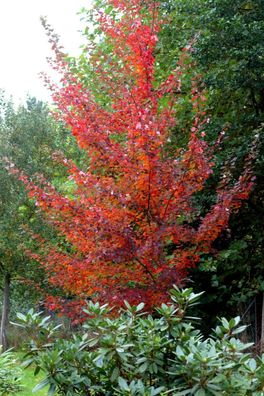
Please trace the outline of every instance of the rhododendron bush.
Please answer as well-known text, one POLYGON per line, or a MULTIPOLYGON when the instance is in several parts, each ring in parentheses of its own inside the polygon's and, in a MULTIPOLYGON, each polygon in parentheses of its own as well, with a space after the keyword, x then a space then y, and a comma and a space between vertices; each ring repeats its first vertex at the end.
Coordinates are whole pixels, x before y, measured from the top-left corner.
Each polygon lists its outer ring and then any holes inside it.
POLYGON ((34 255, 45 267, 51 283, 68 294, 82 298, 93 297, 121 304, 124 298, 131 303, 143 301, 150 307, 168 299, 167 290, 175 283, 179 283, 186 275, 189 268, 197 265, 201 254, 210 252, 213 243, 227 225, 230 213, 241 205, 241 201, 247 198, 252 184, 250 167, 246 161, 245 171, 235 183, 230 183, 229 177, 223 177, 216 191, 216 201, 208 212, 203 217, 195 205, 195 197, 204 187, 213 170, 213 152, 206 142, 204 126, 208 120, 204 111, 205 96, 198 77, 193 75, 191 97, 194 117, 191 129, 187 146, 175 149, 174 154, 167 150, 171 132, 177 123, 177 102, 181 88, 181 76, 184 65, 189 56, 187 49, 183 50, 177 67, 161 84, 155 76, 155 51, 162 22, 157 4, 153 1, 125 0, 108 0, 117 12, 113 16, 98 9, 97 19, 105 41, 112 53, 101 52, 99 48, 87 49, 87 62, 100 81, 106 100, 101 102, 93 90, 93 83, 82 78, 67 62, 52 30, 46 25, 50 40, 55 51, 55 67, 62 74, 61 87, 51 86, 57 110, 56 116, 68 126, 80 146, 87 154, 87 169, 81 169, 71 160, 58 158, 67 168, 74 187, 72 193, 67 196, 62 195, 51 185, 43 180, 35 184, 24 175, 20 176, 26 184, 30 195, 45 215, 47 220, 67 242, 67 249, 60 248, 43 241, 43 252, 39 255, 34 255))

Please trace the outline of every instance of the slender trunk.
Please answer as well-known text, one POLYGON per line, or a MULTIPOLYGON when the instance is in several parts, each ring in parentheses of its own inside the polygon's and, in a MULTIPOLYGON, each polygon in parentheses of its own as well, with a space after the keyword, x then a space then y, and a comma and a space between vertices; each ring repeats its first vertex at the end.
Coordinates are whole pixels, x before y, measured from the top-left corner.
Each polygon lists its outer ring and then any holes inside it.
MULTIPOLYGON (((247 317, 249 316, 248 313, 250 313, 250 304, 245 310, 245 307, 243 303, 240 303, 238 306, 238 313, 240 317, 242 320, 243 324, 245 324, 250 323, 250 319, 247 317)), ((251 340, 248 339, 248 336, 247 331, 245 331, 241 333, 239 338, 243 343, 247 343, 251 341, 251 340)))
POLYGON ((263 353, 264 349, 264 291, 262 294, 262 304, 261 321, 261 328, 260 345, 260 352, 263 353))
POLYGON ((255 329, 254 334, 255 338, 254 342, 256 346, 258 342, 258 320, 257 313, 258 315, 257 308, 257 296, 255 296, 254 309, 254 331, 255 329))
POLYGON ((254 90, 252 89, 251 88, 250 93, 252 105, 255 111, 256 116, 258 117, 260 113, 259 106, 259 105, 256 99, 254 90))
POLYGON ((2 315, 1 319, 0 334, 0 345, 2 345, 2 350, 4 351, 8 348, 7 335, 7 329, 9 312, 10 298, 10 287, 11 277, 8 273, 4 275, 3 296, 2 315))
POLYGON ((264 90, 263 88, 260 92, 260 104, 259 108, 260 106, 260 110, 263 114, 264 110, 264 90))

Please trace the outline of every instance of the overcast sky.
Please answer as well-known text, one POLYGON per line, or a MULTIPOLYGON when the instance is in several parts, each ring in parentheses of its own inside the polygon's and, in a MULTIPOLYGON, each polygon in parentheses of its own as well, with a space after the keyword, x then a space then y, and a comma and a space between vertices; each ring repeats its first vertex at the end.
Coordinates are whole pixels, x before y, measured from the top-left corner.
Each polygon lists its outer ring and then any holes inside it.
POLYGON ((75 14, 83 7, 89 7, 91 0, 0 0, 0 88, 5 89, 6 93, 13 96, 15 102, 23 101, 27 93, 35 96, 39 99, 48 100, 49 96, 38 75, 39 72, 49 70, 46 59, 51 53, 44 30, 40 23, 40 16, 47 16, 49 22, 61 37, 61 41, 68 52, 74 55, 78 53, 78 49, 82 42, 81 33, 77 31, 82 29, 82 25, 80 21, 80 17, 75 14))

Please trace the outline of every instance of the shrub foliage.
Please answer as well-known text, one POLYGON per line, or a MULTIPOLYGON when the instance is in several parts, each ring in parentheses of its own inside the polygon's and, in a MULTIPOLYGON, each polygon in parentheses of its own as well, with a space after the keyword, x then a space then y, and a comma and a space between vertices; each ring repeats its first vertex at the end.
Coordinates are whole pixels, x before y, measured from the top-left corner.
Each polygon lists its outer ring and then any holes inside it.
POLYGON ((151 315, 144 313, 144 303, 132 307, 125 301, 125 308, 116 316, 108 305, 101 306, 97 303, 89 302, 86 312, 88 319, 77 334, 67 340, 54 337, 56 333, 49 318, 41 318, 41 314, 30 313, 26 315, 19 315, 21 325, 29 330, 33 327, 38 329, 43 338, 31 342, 26 358, 26 365, 35 364, 37 374, 41 369, 47 376, 36 386, 35 391, 49 385, 49 396, 57 393, 63 395, 166 395, 224 396, 262 395, 264 384, 264 358, 253 358, 248 351, 252 344, 245 344, 237 337, 246 327, 239 325, 240 317, 229 320, 222 318, 216 328, 208 338, 204 338, 194 323, 199 322, 197 318, 188 315, 188 310, 197 303, 201 294, 196 294, 190 289, 180 290, 175 286, 171 292, 171 303, 162 305, 151 315))
POLYGON ((21 389, 21 369, 17 365, 13 354, 10 351, 6 351, 0 354, 0 396, 11 395, 16 395, 21 389))

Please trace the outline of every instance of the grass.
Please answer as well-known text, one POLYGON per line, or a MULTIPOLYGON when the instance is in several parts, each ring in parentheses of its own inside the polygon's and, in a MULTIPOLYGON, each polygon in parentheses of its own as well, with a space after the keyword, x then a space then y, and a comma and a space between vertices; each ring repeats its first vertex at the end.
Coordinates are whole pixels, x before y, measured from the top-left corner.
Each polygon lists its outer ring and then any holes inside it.
MULTIPOLYGON (((32 389, 42 380, 42 378, 41 374, 34 376, 34 368, 33 366, 26 369, 25 370, 22 366, 23 374, 22 380, 23 390, 17 394, 19 395, 17 396, 28 396, 32 395, 41 396, 45 396, 47 395, 48 387, 47 387, 36 392, 32 393, 32 389)), ((20 357, 24 355, 20 353, 16 353, 18 361, 22 358, 20 357)))
MULTIPOLYGON (((22 396, 28 396, 32 394, 32 390, 41 380, 41 376, 34 376, 34 368, 29 367, 29 368, 23 370, 23 376, 22 380, 23 390, 17 395, 22 396)), ((34 395, 41 396, 47 395, 48 387, 45 388, 40 390, 36 392, 34 392, 34 395)))

